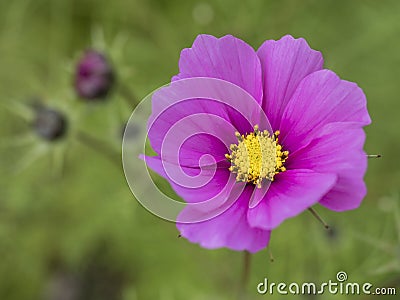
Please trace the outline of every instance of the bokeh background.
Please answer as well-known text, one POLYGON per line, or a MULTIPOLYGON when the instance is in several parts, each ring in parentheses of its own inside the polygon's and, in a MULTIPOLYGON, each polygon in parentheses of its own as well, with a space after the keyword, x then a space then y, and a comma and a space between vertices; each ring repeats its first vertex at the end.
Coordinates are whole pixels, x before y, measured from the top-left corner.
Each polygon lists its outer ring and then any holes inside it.
MULTIPOLYGON (((400 2, 396 0, 302 0, 264 1, 219 0, 213 1, 143 0, 14 0, 0 2, 0 286, 0 299, 14 300, 25 299, 64 300, 235 299, 242 274, 242 254, 224 249, 209 251, 178 238, 175 226, 150 214, 135 201, 126 183, 119 159, 122 129, 135 103, 176 74, 180 49, 190 46, 197 34, 207 33, 219 36, 230 34, 240 37, 256 48, 266 39, 277 39, 286 34, 306 38, 310 45, 324 54, 326 67, 332 69, 345 79, 357 82, 365 91, 373 123, 367 129, 366 151, 371 154, 380 153, 384 158, 370 161, 367 175, 368 195, 359 210, 342 213, 333 213, 321 207, 316 208, 333 229, 327 232, 308 212, 287 221, 274 231, 269 249, 274 255, 273 263, 267 250, 254 254, 247 299, 286 298, 291 296, 259 296, 256 291, 256 285, 266 277, 271 281, 288 283, 310 281, 320 282, 334 280, 338 271, 346 271, 351 282, 369 282, 382 287, 397 287, 400 294, 400 212, 399 208, 400 158, 399 128, 400 92, 400 2), (93 47, 106 53, 112 62, 117 74, 119 85, 105 101, 90 104, 76 97, 73 88, 74 65, 84 49, 93 47), (46 141, 36 134, 32 126, 34 116, 33 103, 40 102, 63 113, 68 120, 68 133, 55 142, 46 141)), ((304 299, 378 299, 399 297, 328 295, 316 296, 298 296, 304 299)))

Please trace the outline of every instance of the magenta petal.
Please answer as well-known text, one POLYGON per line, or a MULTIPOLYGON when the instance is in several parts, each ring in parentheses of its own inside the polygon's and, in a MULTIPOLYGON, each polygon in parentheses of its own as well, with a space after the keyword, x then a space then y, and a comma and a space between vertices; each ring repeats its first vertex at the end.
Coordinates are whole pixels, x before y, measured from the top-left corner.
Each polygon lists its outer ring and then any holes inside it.
MULTIPOLYGON (((176 153, 180 153, 179 154, 178 162, 183 166, 194 167, 198 167, 201 160, 204 155, 212 155, 216 162, 225 163, 224 165, 228 168, 230 164, 226 159, 224 155, 229 152, 228 148, 221 140, 214 136, 210 134, 198 134, 190 137, 185 140, 182 145, 176 153)), ((167 160, 170 160, 171 155, 168 153, 163 157, 167 160)))
POLYGON ((359 207, 361 203, 367 192, 367 189, 364 181, 362 177, 355 177, 351 175, 346 174, 342 174, 339 178, 335 185, 323 198, 320 202, 320 204, 331 210, 336 211, 342 211, 351 210, 359 207))
POLYGON ((174 106, 187 104, 186 101, 200 101, 192 110, 190 106, 176 108, 181 116, 185 112, 187 115, 200 112, 206 112, 216 114, 231 122, 240 131, 246 132, 247 129, 252 129, 252 127, 246 127, 244 123, 257 124, 261 127, 271 131, 270 123, 257 100, 245 90, 239 86, 230 82, 220 79, 205 77, 193 77, 188 79, 177 80, 166 86, 159 89, 152 94, 152 113, 149 119, 149 124, 156 120, 162 113, 174 106))
POLYGON ((202 247, 210 249, 225 247, 230 249, 239 251, 246 250, 253 253, 263 249, 268 245, 270 237, 270 231, 257 228, 250 227, 247 218, 248 204, 252 191, 252 187, 247 187, 237 201, 227 210, 223 213, 207 221, 198 223, 188 224, 177 223, 177 227, 183 237, 187 238, 191 243, 199 243, 202 247))
POLYGON ((363 178, 367 168, 367 157, 363 150, 363 146, 365 141, 365 134, 362 128, 354 128, 345 123, 332 123, 323 127, 319 134, 305 147, 291 154, 288 161, 288 168, 307 168, 319 172, 333 173, 337 174, 338 178, 337 182, 329 192, 320 202, 323 206, 336 211, 342 211, 356 208, 359 206, 366 194, 366 188, 363 178))
POLYGON ((211 199, 221 192, 221 191, 227 184, 230 179, 230 173, 226 166, 218 168, 214 171, 210 169, 206 169, 201 171, 197 168, 190 168, 169 164, 163 164, 159 157, 155 157, 143 156, 142 159, 144 159, 148 167, 163 177, 168 180, 175 192, 187 202, 190 203, 202 202, 211 199), (181 168, 184 172, 190 176, 197 175, 201 177, 196 179, 197 183, 205 182, 205 184, 199 187, 188 186, 183 185, 176 181, 171 179, 166 172, 165 168, 176 168, 177 170, 181 168))
MULTIPOLYGON (((216 162, 226 161, 225 154, 229 152, 229 145, 236 142, 236 138, 234 134, 236 127, 231 124, 228 113, 234 114, 233 109, 215 101, 204 99, 188 100, 172 105, 162 112, 154 121, 149 129, 149 138, 152 147, 155 152, 162 155, 162 158, 171 162, 185 166, 192 167, 198 167, 200 157, 206 154, 212 156, 216 162)), ((240 115, 237 115, 236 121, 241 121, 240 115)))
POLYGON ((249 203, 249 207, 252 208, 253 208, 259 204, 264 198, 268 192, 268 190, 271 184, 271 181, 267 180, 264 180, 262 183, 262 187, 258 188, 255 188, 253 192, 249 203))
MULTIPOLYGON (((148 124, 149 140, 154 151, 160 155, 163 147, 166 151, 162 156, 163 160, 167 156, 172 156, 177 164, 177 149, 171 149, 184 143, 183 138, 201 134, 213 135, 217 139, 221 140, 226 147, 238 140, 234 137, 235 130, 244 133, 252 131, 255 124, 271 132, 271 127, 267 118, 258 102, 246 91, 240 87, 230 82, 213 78, 197 77, 174 81, 170 85, 157 90, 152 96, 152 112, 148 124), (166 140, 168 133, 170 138, 166 140)), ((199 143, 198 147, 206 147, 207 143, 199 143)), ((195 159, 187 155, 187 159, 195 163, 195 159)), ((211 155, 217 153, 224 155, 221 151, 212 151, 211 155)), ((215 145, 210 145, 209 149, 213 150, 215 145)), ((184 164, 188 166, 198 166, 191 164, 184 164)), ((199 149, 203 154, 205 149, 199 149)), ((218 160, 222 156, 214 158, 218 160)))
POLYGON ((202 34, 197 37, 191 48, 187 48, 182 50, 179 62, 179 67, 180 73, 172 79, 175 80, 194 77, 209 77, 221 79, 228 81, 237 85, 249 92, 260 104, 262 100, 262 96, 261 67, 260 62, 254 49, 243 41, 230 35, 219 38, 209 35, 202 34))
POLYGON ((280 119, 287 104, 301 80, 311 73, 322 69, 323 63, 323 58, 321 53, 310 48, 305 39, 294 39, 292 36, 288 35, 277 41, 271 40, 265 41, 260 47, 257 52, 261 62, 263 74, 263 80, 264 94, 263 107, 270 120, 271 124, 274 129, 278 129, 280 124, 280 119))
POLYGON ((322 70, 313 73, 308 76, 301 82, 292 98, 287 105, 283 115, 280 128, 281 134, 280 138, 285 147, 292 152, 307 144, 313 137, 313 133, 318 132, 326 124, 337 122, 342 122, 351 123, 358 127, 366 126, 371 122, 366 105, 366 99, 362 90, 354 83, 342 80, 333 72, 329 70, 322 70))
POLYGON ((281 173, 276 176, 276 180, 271 185, 266 196, 256 207, 249 209, 247 217, 249 222, 252 227, 268 230, 272 230, 280 224, 286 219, 296 216, 313 205, 319 202, 322 197, 332 188, 336 181, 336 175, 319 173, 309 170, 289 170, 281 173))

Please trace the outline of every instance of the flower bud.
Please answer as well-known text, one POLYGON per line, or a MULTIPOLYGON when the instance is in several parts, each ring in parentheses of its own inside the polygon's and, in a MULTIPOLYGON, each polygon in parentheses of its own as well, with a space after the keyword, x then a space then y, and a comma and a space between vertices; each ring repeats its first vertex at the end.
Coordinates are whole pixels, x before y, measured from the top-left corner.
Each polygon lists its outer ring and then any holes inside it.
POLYGON ((75 88, 76 92, 82 99, 91 100, 98 100, 103 99, 107 96, 115 81, 115 77, 111 65, 104 55, 94 50, 87 50, 77 64, 75 76, 75 88))
POLYGON ((49 141, 53 141, 58 139, 62 137, 66 133, 67 127, 67 121, 64 115, 60 112, 49 108, 42 107, 36 109, 36 114, 35 119, 33 123, 33 127, 38 136, 44 139, 49 141))

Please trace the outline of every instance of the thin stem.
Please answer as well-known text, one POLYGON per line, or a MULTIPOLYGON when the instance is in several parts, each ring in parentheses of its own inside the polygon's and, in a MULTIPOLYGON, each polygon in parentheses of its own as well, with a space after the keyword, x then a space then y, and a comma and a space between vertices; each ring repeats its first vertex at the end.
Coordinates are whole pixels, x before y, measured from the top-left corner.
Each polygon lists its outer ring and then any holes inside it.
POLYGON ((268 248, 269 258, 270 258, 270 262, 274 262, 274 257, 272 251, 271 252, 270 248, 268 248))
POLYGON ((122 83, 120 83, 118 87, 118 90, 121 95, 126 101, 129 106, 133 108, 138 104, 137 98, 130 88, 126 85, 122 83))
POLYGON ((325 228, 326 229, 330 229, 329 225, 324 221, 312 207, 311 207, 308 209, 312 214, 325 228))
POLYGON ((81 131, 79 131, 76 136, 79 141, 86 146, 99 153, 116 165, 119 168, 121 168, 121 160, 120 155, 109 146, 109 145, 102 141, 81 131))
POLYGON ((244 251, 243 256, 243 264, 242 275, 241 280, 239 284, 239 293, 238 300, 244 300, 247 298, 246 295, 246 288, 248 284, 250 272, 251 264, 251 253, 247 251, 244 251))

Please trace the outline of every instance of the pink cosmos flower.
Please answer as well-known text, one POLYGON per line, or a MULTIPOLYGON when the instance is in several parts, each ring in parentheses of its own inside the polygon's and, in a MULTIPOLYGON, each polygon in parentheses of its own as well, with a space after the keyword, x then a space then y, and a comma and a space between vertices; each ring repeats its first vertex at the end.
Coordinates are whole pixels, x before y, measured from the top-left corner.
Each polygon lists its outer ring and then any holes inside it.
POLYGON ((92 49, 88 49, 78 61, 75 72, 74 85, 76 93, 83 99, 94 101, 104 99, 109 93, 115 82, 115 76, 111 65, 105 56, 101 53, 92 49))
POLYGON ((154 94, 152 115, 149 122, 148 134, 151 145, 158 156, 145 157, 146 164, 157 173, 166 178, 177 193, 189 204, 212 200, 200 210, 184 209, 178 218, 177 227, 183 237, 206 248, 226 247, 235 250, 259 251, 268 245, 271 231, 288 218, 294 217, 317 203, 333 211, 343 211, 357 208, 366 194, 366 189, 363 178, 367 168, 367 157, 363 150, 365 138, 363 127, 371 122, 366 106, 366 98, 361 89, 354 83, 342 80, 333 72, 323 68, 323 59, 321 53, 310 48, 305 40, 286 36, 277 41, 266 40, 257 51, 241 40, 232 36, 218 38, 208 35, 199 35, 191 47, 182 51, 179 63, 180 73, 173 78, 170 86, 175 86, 174 94, 179 93, 179 82, 189 79, 214 78, 228 82, 244 91, 249 97, 240 96, 240 90, 233 95, 239 108, 210 99, 194 97, 185 101, 175 101, 161 96, 167 87, 154 94), (173 179, 174 174, 182 171, 199 184, 182 184, 173 179), (182 121, 186 124, 172 134, 171 128, 182 121), (212 163, 199 164, 204 157, 212 157, 212 163), (178 139, 181 132, 190 133, 183 142, 178 139), (195 222, 182 221, 189 215, 194 216, 195 222), (170 141, 165 145, 167 135, 170 141))

